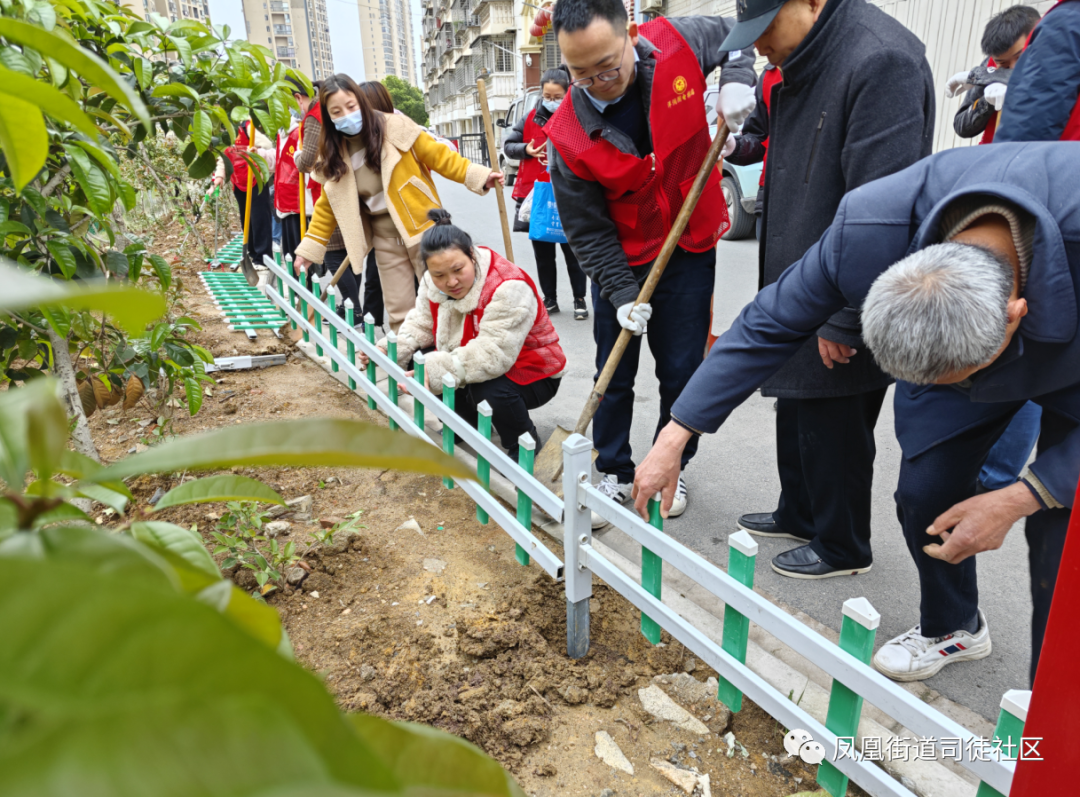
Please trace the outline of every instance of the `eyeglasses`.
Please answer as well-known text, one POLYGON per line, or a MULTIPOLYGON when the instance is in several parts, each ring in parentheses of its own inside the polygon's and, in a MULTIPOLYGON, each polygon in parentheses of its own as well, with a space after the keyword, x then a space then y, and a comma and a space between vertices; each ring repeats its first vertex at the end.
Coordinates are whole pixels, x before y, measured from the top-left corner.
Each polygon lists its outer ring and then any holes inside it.
POLYGON ((572 81, 571 85, 582 89, 586 89, 592 86, 596 80, 607 83, 614 81, 618 78, 622 66, 604 71, 593 76, 572 81))

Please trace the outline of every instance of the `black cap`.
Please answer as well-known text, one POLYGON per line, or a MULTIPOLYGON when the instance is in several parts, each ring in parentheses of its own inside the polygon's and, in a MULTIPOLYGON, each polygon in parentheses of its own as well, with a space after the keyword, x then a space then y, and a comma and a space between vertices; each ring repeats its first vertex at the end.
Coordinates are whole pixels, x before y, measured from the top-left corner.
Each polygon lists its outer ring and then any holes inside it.
POLYGON ((727 52, 749 48, 763 34, 787 0, 737 0, 736 24, 719 49, 720 52, 727 52))

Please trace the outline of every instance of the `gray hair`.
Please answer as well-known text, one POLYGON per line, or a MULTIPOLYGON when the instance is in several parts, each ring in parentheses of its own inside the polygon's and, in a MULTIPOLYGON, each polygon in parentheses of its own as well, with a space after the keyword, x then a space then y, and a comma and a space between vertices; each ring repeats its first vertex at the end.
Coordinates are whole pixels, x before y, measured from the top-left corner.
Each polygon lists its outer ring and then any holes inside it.
POLYGON ((896 378, 917 384, 931 384, 950 374, 988 363, 1005 341, 1008 301, 1014 285, 1014 273, 1011 264, 991 250, 961 243, 941 243, 924 248, 896 263, 879 276, 871 287, 862 310, 863 337, 881 368, 896 378))

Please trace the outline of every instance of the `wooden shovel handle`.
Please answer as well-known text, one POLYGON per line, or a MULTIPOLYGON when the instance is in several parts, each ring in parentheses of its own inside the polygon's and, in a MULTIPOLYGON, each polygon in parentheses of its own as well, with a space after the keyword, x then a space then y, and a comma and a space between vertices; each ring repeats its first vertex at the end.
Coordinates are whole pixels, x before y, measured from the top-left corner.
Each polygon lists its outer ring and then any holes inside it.
MULTIPOLYGON (((498 155, 491 115, 487 98, 486 81, 483 77, 477 79, 478 98, 482 113, 491 167, 494 171, 498 169, 498 155)), ((511 234, 503 188, 500 184, 496 184, 494 188, 496 195, 504 240, 505 258, 511 262, 514 262, 511 234)))
MULTIPOLYGON (((718 161, 729 134, 727 123, 721 123, 681 209, 635 301, 635 306, 649 301, 670 259, 702 193, 713 168, 718 161)), ((620 334, 595 385, 592 390, 575 428, 576 433, 583 434, 591 421, 623 355, 632 335, 629 329, 623 329, 620 334)))
MULTIPOLYGON (((347 254, 343 261, 328 284, 322 287, 320 298, 321 301, 325 302, 331 288, 336 285, 346 269, 350 266, 350 259, 347 254)), ((309 311, 308 321, 312 322, 314 318, 314 309, 309 311)))

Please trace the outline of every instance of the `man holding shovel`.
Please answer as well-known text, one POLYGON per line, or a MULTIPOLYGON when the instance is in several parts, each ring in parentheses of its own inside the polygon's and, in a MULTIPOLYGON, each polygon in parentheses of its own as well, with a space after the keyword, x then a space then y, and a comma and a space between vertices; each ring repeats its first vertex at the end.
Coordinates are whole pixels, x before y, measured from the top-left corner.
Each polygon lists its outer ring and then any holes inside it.
MULTIPOLYGON (((669 421, 671 407, 701 362, 708 334, 714 278, 716 240, 730 226, 715 167, 649 302, 635 303, 711 144, 704 100, 706 76, 722 66, 718 111, 731 130, 737 130, 754 107, 753 51, 720 53, 719 47, 734 25, 731 19, 700 17, 657 19, 641 26, 629 20, 622 0, 558 0, 552 22, 573 86, 548 125, 551 179, 566 235, 585 272, 591 276, 597 372, 602 371, 624 328, 634 334, 611 379, 594 418, 593 436, 598 453, 597 468, 603 475, 598 489, 620 502, 630 499, 634 472, 630 436, 641 335, 647 328, 660 384, 660 417, 657 432, 669 421)), ((681 477, 670 516, 681 514, 686 505, 686 486, 681 477)), ((685 448, 682 466, 692 458, 697 444, 685 448)), ((594 526, 605 523, 594 515, 594 526)))

